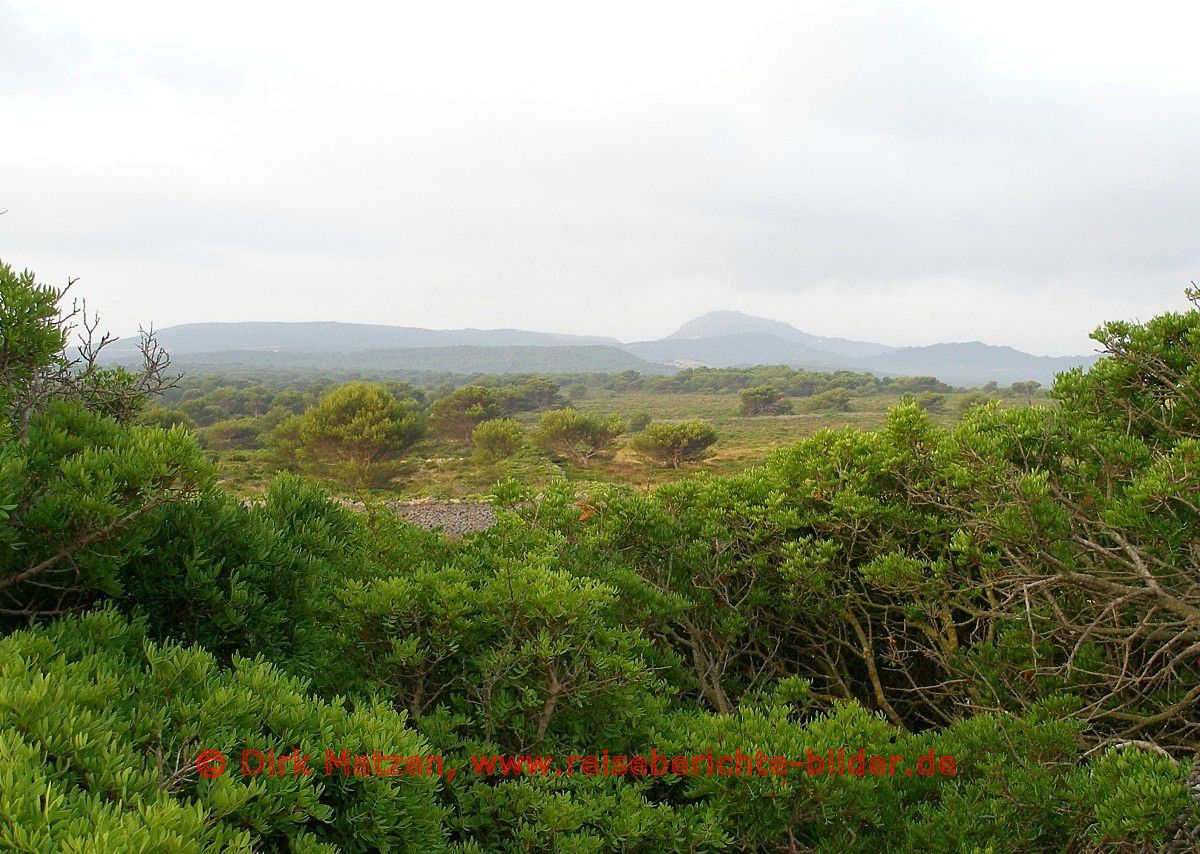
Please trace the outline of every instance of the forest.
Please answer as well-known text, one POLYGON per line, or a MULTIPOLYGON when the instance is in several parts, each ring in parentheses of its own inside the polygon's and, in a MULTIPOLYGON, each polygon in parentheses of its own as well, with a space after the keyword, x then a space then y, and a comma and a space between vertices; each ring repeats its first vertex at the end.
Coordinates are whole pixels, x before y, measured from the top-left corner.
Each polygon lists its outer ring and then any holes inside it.
POLYGON ((31 272, 0 266, 0 849, 29 852, 348 851, 574 852, 1195 851, 1200 837, 1200 298, 1142 323, 1112 321, 1094 332, 1104 358, 1060 375, 1052 388, 954 389, 930 379, 905 380, 763 368, 561 378, 439 379, 433 385, 378 377, 252 381, 173 377, 168 356, 147 336, 140 367, 106 367, 92 321, 31 272), (424 441, 460 448, 487 487, 468 486, 496 510, 494 527, 457 538, 407 525, 382 503, 395 479, 422 484, 405 455, 424 441), (790 773, 693 773, 689 765, 608 774, 486 770, 479 757, 763 755, 789 762, 790 773), (839 755, 906 757, 909 772, 812 773, 811 758, 839 755), (326 772, 325 754, 418 758, 409 774, 326 772), (248 773, 240 759, 312 756, 313 773, 248 773), (760 424, 738 441, 755 450, 714 467, 706 456, 760 424), (649 394, 684 408, 642 415, 649 394), (495 462, 523 458, 553 461, 535 472, 495 462), (231 484, 230 466, 254 464, 254 479, 231 484), (626 448, 646 470, 616 467, 626 448), (458 773, 427 773, 427 757, 458 773), (362 504, 336 500, 351 488, 362 504), (932 755, 938 774, 915 761, 932 755))

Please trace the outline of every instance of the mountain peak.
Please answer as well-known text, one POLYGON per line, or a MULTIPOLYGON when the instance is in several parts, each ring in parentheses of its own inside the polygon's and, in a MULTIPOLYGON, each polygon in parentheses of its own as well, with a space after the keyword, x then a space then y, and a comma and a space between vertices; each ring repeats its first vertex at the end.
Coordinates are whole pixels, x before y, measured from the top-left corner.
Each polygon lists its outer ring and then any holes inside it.
POLYGON ((752 332, 770 334, 786 340, 797 341, 813 337, 786 323, 731 310, 714 310, 681 325, 677 331, 666 338, 671 339, 686 339, 719 337, 752 332))
POLYGON ((793 344, 798 344, 831 357, 854 358, 883 353, 893 348, 881 344, 818 336, 803 331, 787 323, 731 310, 712 311, 685 323, 663 341, 695 340, 736 336, 767 336, 793 344))

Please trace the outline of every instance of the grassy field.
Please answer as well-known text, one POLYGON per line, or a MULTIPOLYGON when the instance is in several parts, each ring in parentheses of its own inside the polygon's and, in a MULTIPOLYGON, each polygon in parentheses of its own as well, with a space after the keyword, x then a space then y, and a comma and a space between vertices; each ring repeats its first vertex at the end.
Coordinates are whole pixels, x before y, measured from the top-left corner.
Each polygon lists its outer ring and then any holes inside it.
MULTIPOLYGON (((719 439, 705 459, 677 469, 648 463, 628 448, 628 436, 621 437, 612 456, 592 461, 586 468, 573 461, 554 458, 536 446, 532 437, 541 413, 529 412, 515 416, 528 433, 522 451, 507 460, 483 461, 474 456, 469 446, 433 438, 421 440, 407 452, 386 489, 363 490, 372 497, 409 498, 423 497, 464 498, 484 493, 500 479, 511 476, 538 486, 556 477, 619 483, 646 488, 697 472, 730 473, 761 463, 775 450, 826 429, 850 428, 873 430, 883 425, 888 409, 900 402, 900 395, 877 395, 855 398, 847 412, 803 412, 807 400, 794 398, 796 414, 745 418, 739 414, 739 400, 736 394, 621 392, 594 389, 571 404, 583 412, 618 415, 627 419, 639 412, 648 412, 654 420, 705 419, 718 431, 719 439)), ((214 451, 226 487, 248 496, 258 493, 281 470, 277 460, 266 450, 214 451)), ((946 394, 944 409, 930 414, 935 423, 946 425, 961 417, 958 404, 964 394, 946 394)), ((346 491, 343 483, 329 486, 346 491)))

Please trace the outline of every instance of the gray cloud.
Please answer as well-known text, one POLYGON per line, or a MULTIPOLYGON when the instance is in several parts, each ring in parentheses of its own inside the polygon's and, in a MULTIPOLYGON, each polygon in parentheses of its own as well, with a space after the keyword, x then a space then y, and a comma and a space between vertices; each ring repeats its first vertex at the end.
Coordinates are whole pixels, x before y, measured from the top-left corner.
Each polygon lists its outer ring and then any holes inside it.
POLYGON ((952 6, 882 3, 751 6, 741 14, 689 4, 638 18, 636 6, 614 6, 603 20, 549 6, 503 16, 483 5, 469 14, 379 20, 353 3, 326 20, 289 7, 222 20, 238 7, 218 5, 207 18, 187 21, 160 7, 123 7, 112 22, 79 6, 0 5, 0 104, 14 121, 0 167, 0 258, 34 267, 51 280, 73 274, 118 330, 204 319, 337 319, 443 326, 520 326, 637 338, 661 334, 691 315, 721 306, 768 314, 819 333, 862 336, 897 344, 976 338, 1046 353, 1080 351, 1097 321, 1170 308, 1198 267, 1200 76, 1142 72, 1156 45, 1140 30, 1098 62, 1108 45, 1079 42, 1099 37, 1025 13, 1029 27, 1059 26, 1060 53, 955 15, 952 6))

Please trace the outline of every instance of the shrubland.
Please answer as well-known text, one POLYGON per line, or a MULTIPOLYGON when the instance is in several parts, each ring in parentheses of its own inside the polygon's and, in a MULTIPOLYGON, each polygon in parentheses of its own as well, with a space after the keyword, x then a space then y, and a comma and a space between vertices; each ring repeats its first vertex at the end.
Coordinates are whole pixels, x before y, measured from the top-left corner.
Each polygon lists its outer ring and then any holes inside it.
MULTIPOLYGON (((161 418, 137 422, 163 366, 150 344, 142 370, 105 374, 73 359, 57 291, 0 266, 0 401, 0 848, 29 851, 229 850, 396 851, 1131 851, 1196 850, 1200 809, 1188 786, 1200 784, 1200 309, 1104 327, 1096 334, 1108 355, 1092 368, 1059 377, 1051 406, 1011 408, 976 400, 960 420, 939 425, 914 399, 894 407, 879 430, 823 430, 734 475, 691 475, 648 491, 595 482, 502 480, 491 490, 500 523, 459 540, 412 528, 379 506, 356 512, 330 499, 318 484, 287 474, 252 502, 227 494, 194 434, 161 418), (954 757, 954 775, 627 776, 283 777, 199 776, 194 761, 200 749, 320 750, 444 755, 446 765, 466 769, 476 755, 758 751, 795 758, 836 750, 954 757)), ((402 446, 417 400, 390 389, 361 389, 333 402, 360 415, 353 432, 309 426, 336 456, 379 430, 402 446)), ((625 425, 571 409, 548 413, 541 436, 593 455, 625 425)), ((504 411, 494 398, 472 391, 444 410, 456 434, 504 411)))
MULTIPOLYGON (((829 427, 879 428, 892 405, 912 397, 944 427, 978 400, 998 400, 1008 407, 1029 405, 1030 397, 1019 383, 1006 389, 958 390, 927 377, 883 377, 845 372, 813 372, 776 365, 748 368, 691 368, 666 376, 635 373, 536 375, 471 375, 381 370, 333 373, 313 370, 185 376, 137 415, 139 423, 193 428, 217 462, 224 483, 248 497, 260 494, 277 470, 301 472, 334 488, 384 497, 433 495, 460 498, 480 493, 499 477, 516 476, 543 484, 557 476, 641 485, 677 480, 686 470, 731 473, 765 462, 771 452, 829 427), (299 420, 342 385, 383 387, 406 406, 424 428, 413 442, 396 443, 372 438, 372 451, 385 457, 365 467, 332 462, 328 448, 299 436, 299 420), (581 415, 626 422, 629 428, 600 455, 586 460, 538 441, 541 414, 563 409, 565 395, 581 415), (717 431, 720 441, 714 450, 681 466, 665 465, 639 448, 634 436, 653 420, 675 423, 702 420, 717 431), (516 422, 523 435, 514 453, 480 452, 473 433, 481 423, 500 420, 516 422)), ((343 407, 333 423, 346 427, 353 414, 343 407)), ((1034 391, 1038 402, 1053 404, 1043 391, 1034 391)))

